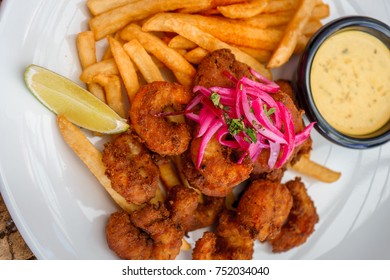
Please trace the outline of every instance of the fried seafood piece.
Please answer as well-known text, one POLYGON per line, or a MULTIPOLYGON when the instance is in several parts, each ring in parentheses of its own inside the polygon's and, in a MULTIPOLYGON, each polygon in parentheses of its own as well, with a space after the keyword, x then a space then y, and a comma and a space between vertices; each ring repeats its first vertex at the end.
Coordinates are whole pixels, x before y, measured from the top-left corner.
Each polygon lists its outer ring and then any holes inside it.
POLYGON ((224 197, 228 195, 228 194, 232 192, 232 188, 227 188, 220 184, 213 184, 209 183, 199 170, 196 169, 194 164, 191 159, 190 152, 186 152, 181 155, 183 166, 181 171, 191 186, 199 190, 204 194, 213 197, 224 197))
POLYGON ((234 211, 228 210, 224 210, 220 216, 215 233, 211 232, 205 232, 202 237, 197 241, 193 251, 192 258, 196 260, 248 260, 252 258, 254 250, 253 248, 254 242, 249 231, 242 226, 238 221, 234 211))
POLYGON ((274 237, 279 232, 286 221, 292 206, 292 197, 289 191, 285 185, 265 180, 255 180, 246 189, 239 202, 237 208, 237 216, 240 223, 248 229, 254 238, 257 238, 261 241, 274 237))
POLYGON ((293 199, 293 205, 287 221, 278 234, 268 241, 271 243, 273 252, 283 252, 291 249, 304 243, 310 235, 314 232, 315 226, 319 219, 315 206, 308 194, 305 186, 301 181, 299 177, 286 183, 286 186, 292 195, 293 199))
POLYGON ((137 92, 131 104, 129 112, 131 125, 135 131, 150 150, 161 155, 178 155, 184 152, 188 147, 191 137, 191 131, 190 126, 185 123, 174 122, 169 120, 161 114, 165 113, 169 111, 180 112, 184 110, 185 106, 189 103, 192 98, 192 94, 183 86, 179 84, 170 82, 156 81, 143 86, 137 92))
POLYGON ((159 186, 159 172, 158 168, 153 161, 150 153, 143 144, 138 141, 137 137, 130 130, 119 135, 112 141, 105 144, 103 152, 103 162, 106 168, 106 174, 111 181, 113 189, 125 198, 127 202, 139 204, 145 203, 155 196, 156 190, 159 186))
MULTIPOLYGON (((302 154, 311 152, 311 146, 312 142, 309 137, 304 143, 296 147, 295 147, 294 151, 285 165, 278 169, 274 168, 270 168, 268 164, 268 160, 270 155, 270 149, 263 149, 260 154, 256 161, 254 162, 253 171, 251 175, 252 179, 266 179, 277 182, 280 182, 281 179, 288 163, 297 161, 302 154)), ((289 82, 284 80, 279 80, 275 82, 277 82, 280 87, 279 92, 271 95, 275 101, 283 103, 291 114, 292 119, 294 126, 294 131, 296 134, 301 132, 305 127, 302 117, 305 111, 299 109, 293 99, 294 94, 291 86, 289 82)))
MULTIPOLYGON (((197 184, 192 185, 197 188, 203 193, 210 196, 225 196, 231 192, 233 188, 247 179, 248 179, 253 168, 253 163, 247 156, 241 164, 237 163, 238 157, 233 150, 220 144, 216 138, 212 137, 206 146, 203 158, 198 171, 203 177, 205 181, 205 185, 197 184)), ((193 163, 197 161, 200 143, 202 140, 199 138, 194 138, 190 146, 190 155, 193 163)))
POLYGON ((109 248, 115 252, 120 258, 133 260, 138 259, 158 259, 162 260, 174 259, 179 254, 183 235, 183 231, 176 226, 169 218, 169 211, 162 205, 154 205, 148 204, 145 207, 130 214, 123 211, 113 213, 109 218, 106 227, 106 237, 109 248))
POLYGON ((184 233, 170 218, 170 213, 163 204, 157 206, 153 205, 148 205, 143 208, 132 213, 131 218, 131 222, 137 227, 148 234, 153 241, 153 248, 151 256, 151 259, 160 260, 168 260, 175 259, 180 252, 180 250, 184 233))
POLYGON ((253 80, 253 75, 251 74, 247 65, 236 60, 234 55, 227 49, 221 49, 210 53, 204 58, 202 60, 198 66, 194 81, 194 85, 200 85, 208 88, 213 86, 226 87, 235 87, 234 83, 229 79, 228 79, 224 73, 227 71, 231 74, 238 79, 245 76, 253 80))
POLYGON ((187 232, 206 227, 212 225, 217 220, 219 213, 223 210, 224 204, 224 198, 215 197, 211 197, 204 195, 200 196, 198 192, 188 187, 178 185, 169 190, 166 202, 167 208, 170 212, 172 221, 180 225, 185 232, 187 232))
POLYGON ((138 259, 150 259, 152 254, 153 246, 153 240, 149 238, 148 234, 144 232, 135 226, 131 221, 130 215, 123 211, 119 211, 111 214, 106 225, 106 237, 107 243, 110 249, 116 253, 120 258, 125 259, 129 259, 133 260, 138 259))

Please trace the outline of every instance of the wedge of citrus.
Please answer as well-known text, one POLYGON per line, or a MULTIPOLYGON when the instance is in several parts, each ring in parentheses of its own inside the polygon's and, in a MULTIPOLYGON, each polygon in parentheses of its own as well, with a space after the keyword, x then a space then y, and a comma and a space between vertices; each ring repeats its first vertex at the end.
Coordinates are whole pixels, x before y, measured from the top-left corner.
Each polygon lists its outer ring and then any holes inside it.
POLYGON ((126 121, 117 114, 107 105, 85 89, 68 79, 43 67, 31 64, 27 67, 24 76, 25 82, 30 91, 38 100, 55 114, 62 115, 76 125, 92 131, 108 134, 112 134, 121 132, 127 130, 129 126, 126 121))

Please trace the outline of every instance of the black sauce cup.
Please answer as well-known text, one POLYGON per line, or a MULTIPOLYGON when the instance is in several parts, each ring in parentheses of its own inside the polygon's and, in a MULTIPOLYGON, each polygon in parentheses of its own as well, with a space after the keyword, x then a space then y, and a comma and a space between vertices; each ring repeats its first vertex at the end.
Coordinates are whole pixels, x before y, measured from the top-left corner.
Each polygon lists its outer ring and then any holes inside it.
POLYGON ((313 35, 300 58, 297 70, 294 76, 293 83, 299 104, 305 111, 307 118, 312 122, 316 122, 315 128, 319 133, 332 142, 345 147, 357 149, 363 149, 380 145, 390 140, 390 120, 383 126, 379 129, 366 135, 353 136, 341 133, 332 127, 323 117, 316 106, 312 94, 310 80, 311 67, 316 53, 325 40, 336 33, 351 30, 367 32, 380 40, 390 49, 390 27, 384 23, 369 17, 359 16, 349 16, 337 19, 325 25, 313 35))

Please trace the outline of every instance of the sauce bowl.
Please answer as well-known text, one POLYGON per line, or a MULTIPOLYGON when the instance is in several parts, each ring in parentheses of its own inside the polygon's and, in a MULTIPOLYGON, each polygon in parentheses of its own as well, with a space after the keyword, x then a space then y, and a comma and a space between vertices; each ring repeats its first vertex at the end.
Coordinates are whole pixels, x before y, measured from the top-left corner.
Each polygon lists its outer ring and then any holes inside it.
MULTIPOLYGON (((359 31, 374 37, 383 47, 385 58, 390 54, 385 51, 390 49, 390 27, 384 23, 369 17, 359 16, 349 16, 334 20, 325 25, 315 33, 308 43, 300 59, 297 70, 293 79, 293 84, 296 92, 298 103, 305 111, 307 118, 311 121, 316 123, 315 128, 319 133, 332 142, 348 148, 361 149, 377 146, 390 140, 390 89, 388 86, 390 79, 386 78, 385 86, 379 86, 379 91, 375 94, 380 94, 381 102, 369 95, 359 102, 367 102, 367 106, 371 107, 368 99, 373 98, 374 103, 377 102, 376 106, 381 106, 382 120, 379 126, 370 131, 363 133, 356 133, 351 130, 350 132, 340 129, 331 121, 325 117, 324 104, 320 104, 318 97, 318 88, 315 87, 312 78, 321 79, 317 76, 312 76, 314 67, 313 62, 321 47, 330 45, 324 45, 333 35, 333 41, 337 34, 350 31, 359 31)), ((345 110, 362 115, 354 104, 356 100, 348 99, 352 102, 345 102, 345 110)), ((337 96, 342 92, 335 91, 327 92, 324 89, 325 94, 336 96, 331 102, 340 102, 341 97, 337 96)), ((350 81, 343 78, 344 73, 340 72, 336 79, 344 83, 344 88, 348 87, 350 81)), ((390 73, 390 63, 385 62, 384 65, 385 70, 380 73, 390 73)), ((343 115, 338 122, 342 124, 349 122, 343 115)), ((338 68, 329 68, 329 71, 337 71, 334 69, 347 68, 345 63, 338 68)), ((360 98, 354 91, 351 97, 348 91, 348 98, 360 98)), ((355 82, 361 82, 360 75, 355 82)), ((368 117, 364 117, 365 122, 370 116, 368 113, 368 117)), ((366 89, 363 94, 368 94, 366 89)), ((337 103, 336 106, 329 107, 336 107, 341 104, 337 103)), ((329 48, 328 49, 323 49, 326 53, 329 48)), ((373 114, 378 113, 376 109, 373 114)), ((361 47, 357 45, 357 50, 361 47)), ((360 125, 359 120, 356 124, 360 125)), ((380 60, 377 64, 381 64, 380 60)), ((329 83, 333 83, 332 79, 329 83)), ((376 49, 374 51, 376 55, 376 49)))

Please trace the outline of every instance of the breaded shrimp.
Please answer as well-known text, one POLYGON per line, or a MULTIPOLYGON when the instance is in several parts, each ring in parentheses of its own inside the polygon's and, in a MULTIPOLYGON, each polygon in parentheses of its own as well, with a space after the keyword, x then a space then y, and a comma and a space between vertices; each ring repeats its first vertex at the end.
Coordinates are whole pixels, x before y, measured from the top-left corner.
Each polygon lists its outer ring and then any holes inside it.
MULTIPOLYGON (((211 196, 225 196, 232 191, 233 188, 247 179, 248 179, 253 168, 253 163, 249 158, 245 158, 241 164, 237 163, 233 150, 227 147, 221 145, 215 137, 212 137, 206 147, 199 171, 202 174, 209 186, 205 185, 201 188, 197 186, 201 191, 201 192, 211 196), (214 189, 210 189, 210 187, 214 187, 214 189)), ((201 139, 196 137, 191 143, 190 148, 191 158, 194 163, 197 161, 199 147, 201 139)))
POLYGON ((123 211, 119 211, 114 213, 110 216, 106 225, 106 237, 107 243, 110 249, 116 253, 120 258, 125 259, 150 259, 152 253, 153 247, 153 240, 149 238, 147 234, 132 224, 129 214, 123 211))
POLYGON ((301 181, 299 177, 286 183, 286 186, 292 195, 293 199, 293 205, 286 223, 282 228, 279 234, 278 234, 268 241, 271 243, 273 252, 283 252, 291 249, 304 243, 307 239, 314 231, 315 225, 319 219, 316 209, 313 202, 307 193, 306 187, 301 181))
POLYGON ((288 189, 282 184, 264 180, 256 180, 249 185, 242 196, 237 207, 237 213, 238 219, 251 233, 253 237, 257 237, 261 242, 278 234, 281 228, 286 221, 292 206, 292 197, 288 189))
POLYGON ((215 233, 211 232, 205 232, 203 236, 197 241, 194 249, 193 250, 192 258, 196 260, 246 260, 251 259, 254 251, 253 248, 254 242, 249 231, 244 228, 237 220, 234 212, 229 210, 224 210, 221 215, 218 222, 217 228, 215 233))
POLYGON ((125 198, 127 202, 139 204, 145 203, 155 196, 157 187, 159 186, 159 172, 158 167, 154 164, 149 151, 137 139, 132 133, 131 131, 127 131, 116 138, 111 142, 105 144, 103 152, 103 162, 106 167, 106 174, 111 180, 113 189, 125 198))
POLYGON ((169 218, 170 214, 163 204, 158 206, 148 205, 143 208, 132 213, 131 220, 134 225, 148 234, 153 241, 153 248, 151 256, 151 259, 160 260, 164 260, 175 259, 180 252, 184 232, 169 218))
POLYGON ((162 205, 157 206, 149 204, 141 209, 129 214, 124 211, 113 213, 110 217, 106 226, 106 237, 109 248, 115 252, 120 258, 127 259, 142 259, 146 260, 150 259, 163 260, 175 259, 180 251, 181 241, 184 234, 169 218, 169 211, 162 205))
MULTIPOLYGON (((270 168, 268 165, 268 160, 270 153, 270 149, 263 149, 257 159, 254 163, 253 170, 251 177, 255 179, 268 179, 276 182, 280 182, 287 165, 290 161, 296 161, 301 154, 309 152, 311 149, 311 140, 309 137, 304 143, 299 146, 295 147, 294 151, 287 162, 280 169, 270 168)), ((305 128, 302 117, 305 111, 299 109, 295 103, 293 99, 294 94, 290 84, 286 81, 280 80, 276 81, 280 87, 279 92, 271 95, 275 101, 283 103, 291 114, 292 119, 294 126, 294 131, 296 134, 300 132, 305 128)))
POLYGON ((201 174, 199 170, 196 169, 194 164, 191 159, 189 153, 186 152, 181 156, 183 164, 182 172, 184 176, 187 180, 191 186, 199 190, 204 194, 209 196, 218 197, 224 197, 228 195, 228 194, 232 192, 232 188, 227 188, 220 184, 212 184, 207 181, 205 177, 201 174))
POLYGON ((141 87, 136 94, 132 102, 129 112, 131 125, 150 150, 161 155, 178 155, 184 152, 188 147, 191 137, 191 131, 189 126, 185 123, 179 123, 170 121, 165 117, 161 115, 168 110, 172 110, 176 112, 181 112, 192 98, 192 94, 181 85, 176 83, 158 81, 148 84, 141 87))
POLYGON ((194 81, 194 85, 199 85, 208 88, 215 86, 224 87, 234 87, 234 83, 229 79, 227 77, 225 74, 226 70, 239 80, 243 75, 253 80, 253 75, 251 74, 248 66, 247 65, 236 60, 234 55, 227 49, 221 49, 210 53, 204 58, 198 66, 196 75, 194 81))
POLYGON ((218 217, 224 206, 224 199, 216 197, 209 197, 205 195, 201 196, 203 201, 200 201, 200 195, 193 189, 179 185, 172 188, 168 193, 168 196, 166 201, 167 207, 171 214, 171 219, 182 227, 185 232, 187 232, 206 227, 212 225, 218 217))

